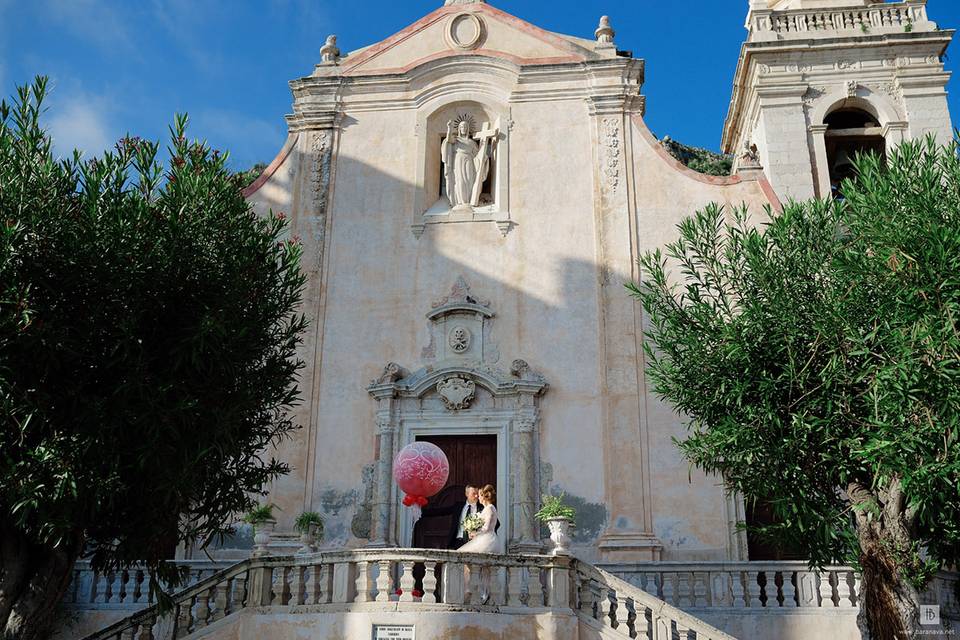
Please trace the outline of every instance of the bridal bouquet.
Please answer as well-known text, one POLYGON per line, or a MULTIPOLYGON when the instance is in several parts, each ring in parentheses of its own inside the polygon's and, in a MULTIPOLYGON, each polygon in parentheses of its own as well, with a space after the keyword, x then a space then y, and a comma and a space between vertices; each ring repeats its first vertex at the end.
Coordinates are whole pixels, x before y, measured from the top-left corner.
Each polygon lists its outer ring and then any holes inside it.
POLYGON ((467 515, 462 522, 462 526, 465 533, 475 533, 483 527, 484 522, 482 517, 478 514, 476 515, 467 515))

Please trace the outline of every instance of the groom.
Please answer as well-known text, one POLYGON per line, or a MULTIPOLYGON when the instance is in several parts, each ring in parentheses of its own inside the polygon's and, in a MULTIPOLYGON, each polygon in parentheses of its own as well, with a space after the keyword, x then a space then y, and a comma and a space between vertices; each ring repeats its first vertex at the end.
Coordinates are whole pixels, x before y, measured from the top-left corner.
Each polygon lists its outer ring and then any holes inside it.
POLYGON ((451 506, 423 509, 422 516, 439 516, 458 515, 457 519, 452 522, 447 545, 448 549, 455 550, 469 541, 469 536, 463 529, 462 523, 467 516, 479 514, 483 509, 483 505, 478 502, 478 488, 472 485, 467 485, 465 489, 465 500, 456 502, 451 506))

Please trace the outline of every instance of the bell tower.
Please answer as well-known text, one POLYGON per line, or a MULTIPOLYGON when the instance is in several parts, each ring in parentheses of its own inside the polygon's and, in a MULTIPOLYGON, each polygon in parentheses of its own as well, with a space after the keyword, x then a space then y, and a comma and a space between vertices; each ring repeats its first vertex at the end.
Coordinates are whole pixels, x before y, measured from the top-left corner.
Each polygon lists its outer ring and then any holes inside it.
POLYGON ((722 140, 723 151, 736 155, 734 171, 759 163, 781 200, 830 196, 851 170, 850 159, 859 151, 871 150, 883 154, 894 144, 932 134, 943 144, 953 138, 945 88, 951 74, 943 69, 943 58, 955 31, 941 29, 927 17, 926 0, 903 0, 891 3, 878 0, 748 0, 747 38, 742 48, 722 140))

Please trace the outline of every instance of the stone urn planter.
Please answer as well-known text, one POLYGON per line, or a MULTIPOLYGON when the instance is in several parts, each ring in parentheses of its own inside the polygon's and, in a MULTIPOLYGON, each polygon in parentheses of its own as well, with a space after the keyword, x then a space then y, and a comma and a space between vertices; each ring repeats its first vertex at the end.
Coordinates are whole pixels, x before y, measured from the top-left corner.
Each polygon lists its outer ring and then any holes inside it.
POLYGON ((571 540, 569 534, 572 522, 568 518, 562 517, 554 517, 546 520, 547 525, 550 533, 550 538, 554 545, 552 555, 556 556, 561 555, 570 555, 569 547, 571 540))
POLYGON ((253 557, 259 557, 269 555, 268 546, 271 540, 272 534, 276 526, 276 520, 268 520, 259 522, 253 524, 254 536, 254 546, 253 557))
POLYGON ((302 531, 300 537, 301 548, 296 551, 297 555, 310 554, 316 552, 317 537, 318 525, 315 523, 310 523, 306 530, 302 531))

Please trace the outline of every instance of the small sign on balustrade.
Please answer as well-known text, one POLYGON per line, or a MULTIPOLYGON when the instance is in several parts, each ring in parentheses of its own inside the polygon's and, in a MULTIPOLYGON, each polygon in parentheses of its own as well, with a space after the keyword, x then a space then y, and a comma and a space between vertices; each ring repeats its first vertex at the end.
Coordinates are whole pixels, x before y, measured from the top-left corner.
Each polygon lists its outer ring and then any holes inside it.
POLYGON ((414 629, 414 625, 373 625, 373 640, 415 640, 414 629))

